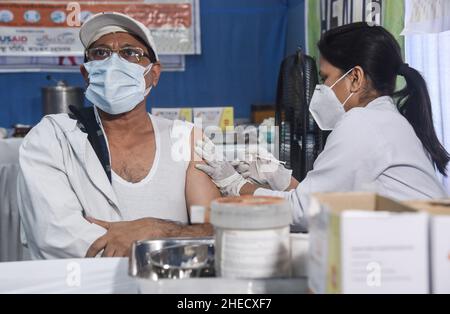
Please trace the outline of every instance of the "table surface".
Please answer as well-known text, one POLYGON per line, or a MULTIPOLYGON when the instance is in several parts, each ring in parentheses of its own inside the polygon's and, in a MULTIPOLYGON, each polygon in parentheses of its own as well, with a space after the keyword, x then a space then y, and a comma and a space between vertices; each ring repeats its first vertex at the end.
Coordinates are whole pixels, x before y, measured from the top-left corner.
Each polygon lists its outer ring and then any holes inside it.
POLYGON ((209 278, 178 280, 165 280, 155 281, 132 278, 128 274, 128 258, 96 258, 94 259, 65 259, 0 263, 0 293, 61 294, 125 294, 147 293, 190 294, 194 293, 207 294, 253 294, 276 293, 307 293, 307 280, 303 278, 294 279, 248 280, 217 278, 209 278))
POLYGON ((77 294, 82 293, 106 294, 115 293, 138 293, 138 287, 135 280, 128 276, 128 258, 104 258, 102 259, 65 259, 0 263, 0 293, 30 293, 34 294, 49 293, 77 294))
POLYGON ((307 278, 277 279, 252 280, 240 279, 212 278, 201 278, 199 279, 175 280, 170 280, 166 279, 157 281, 145 280, 137 280, 139 292, 143 294, 194 294, 198 295, 213 294, 225 295, 230 294, 309 294, 307 278))

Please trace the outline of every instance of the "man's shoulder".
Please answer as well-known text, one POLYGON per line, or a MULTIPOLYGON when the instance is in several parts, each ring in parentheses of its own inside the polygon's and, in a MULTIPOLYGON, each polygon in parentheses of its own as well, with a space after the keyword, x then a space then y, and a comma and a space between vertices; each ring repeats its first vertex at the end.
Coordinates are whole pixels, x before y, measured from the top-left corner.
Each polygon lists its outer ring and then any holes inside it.
POLYGON ((76 129, 77 125, 77 120, 73 117, 68 114, 64 113, 60 114, 55 114, 44 116, 40 122, 36 127, 36 128, 47 129, 45 128, 59 129, 64 132, 69 131, 76 129))
POLYGON ((50 115, 44 116, 38 124, 32 128, 28 135, 24 139, 22 145, 24 147, 30 144, 38 145, 40 143, 47 144, 43 146, 48 146, 51 142, 58 139, 59 135, 69 131, 74 131, 77 127, 77 121, 73 119, 67 114, 54 114, 50 115))

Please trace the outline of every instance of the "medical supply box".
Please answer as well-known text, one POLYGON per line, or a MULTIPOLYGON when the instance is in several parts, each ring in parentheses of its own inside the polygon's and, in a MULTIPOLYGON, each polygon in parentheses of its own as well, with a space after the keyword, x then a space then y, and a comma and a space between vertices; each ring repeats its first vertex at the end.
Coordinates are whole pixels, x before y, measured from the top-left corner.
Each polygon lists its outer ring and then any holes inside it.
POLYGON ((375 194, 359 193, 344 193, 342 194, 317 194, 312 196, 309 209, 310 247, 308 268, 309 284, 310 290, 314 293, 375 294, 381 293, 385 294, 398 293, 424 294, 429 293, 428 228, 428 214, 375 194))
POLYGON ((425 202, 406 202, 407 205, 426 212, 430 214, 430 233, 430 243, 431 279, 431 289, 433 294, 450 294, 450 199, 448 200, 440 200, 425 202))

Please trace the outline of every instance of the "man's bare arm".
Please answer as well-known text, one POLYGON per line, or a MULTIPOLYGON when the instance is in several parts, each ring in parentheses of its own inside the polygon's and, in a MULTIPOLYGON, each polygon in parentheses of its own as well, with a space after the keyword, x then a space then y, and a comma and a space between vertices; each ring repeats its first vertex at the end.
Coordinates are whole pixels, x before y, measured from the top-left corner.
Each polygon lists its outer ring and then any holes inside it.
POLYGON ((212 201, 220 197, 221 196, 220 192, 214 183, 212 182, 210 177, 203 172, 195 168, 195 165, 199 163, 204 163, 201 157, 194 153, 195 142, 202 139, 203 133, 200 129, 194 129, 191 135, 191 156, 192 156, 186 175, 186 186, 185 190, 186 200, 186 204, 189 211, 192 205, 200 205, 209 208, 212 201))

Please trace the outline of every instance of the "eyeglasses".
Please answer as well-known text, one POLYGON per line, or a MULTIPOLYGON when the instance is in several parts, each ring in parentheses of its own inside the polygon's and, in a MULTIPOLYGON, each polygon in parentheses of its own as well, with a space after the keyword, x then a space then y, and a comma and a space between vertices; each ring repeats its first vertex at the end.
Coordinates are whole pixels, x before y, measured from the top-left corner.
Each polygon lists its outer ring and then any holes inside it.
POLYGON ((106 47, 98 47, 94 48, 91 48, 86 51, 86 58, 90 61, 94 61, 103 60, 111 57, 112 53, 117 52, 119 56, 128 61, 132 63, 140 63, 144 57, 150 59, 150 57, 146 54, 142 48, 136 47, 126 47, 116 50, 111 49, 106 47))

